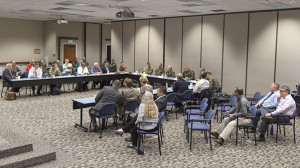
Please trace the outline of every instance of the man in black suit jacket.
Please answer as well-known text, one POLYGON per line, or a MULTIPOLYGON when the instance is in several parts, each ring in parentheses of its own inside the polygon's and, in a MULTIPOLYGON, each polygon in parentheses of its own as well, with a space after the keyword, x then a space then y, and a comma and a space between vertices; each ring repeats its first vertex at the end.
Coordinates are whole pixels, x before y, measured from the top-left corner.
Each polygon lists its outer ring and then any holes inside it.
MULTIPOLYGON (((12 72, 12 65, 13 64, 9 63, 5 66, 7 67, 3 70, 2 79, 3 77, 3 87, 11 87, 11 84, 9 80, 11 79, 15 79, 18 77, 13 77, 12 72)), ((13 88, 14 93, 15 92, 18 92, 20 88, 13 88)))
MULTIPOLYGON (((115 80, 112 85, 112 87, 107 86, 103 87, 95 98, 95 101, 96 105, 91 108, 90 113, 90 114, 94 114, 92 115, 90 115, 94 129, 94 131, 97 131, 97 126, 95 117, 93 115, 97 115, 101 114, 101 112, 100 110, 103 104, 111 102, 115 102, 116 104, 120 101, 121 95, 121 94, 118 89, 120 88, 120 82, 119 80, 115 80)), ((102 128, 105 128, 105 123, 103 119, 102 122, 102 128)))
MULTIPOLYGON (((106 60, 104 64, 101 68, 102 73, 109 73, 109 62, 107 61, 106 60)), ((106 80, 102 80, 100 83, 100 89, 101 89, 105 86, 109 86, 110 84, 110 82, 106 80)))
POLYGON ((162 86, 158 88, 157 91, 157 97, 158 97, 155 101, 156 104, 158 108, 159 112, 161 112, 166 109, 167 105, 167 100, 166 93, 167 91, 165 86, 162 86))
POLYGON ((183 95, 184 91, 188 90, 188 83, 184 80, 183 79, 183 75, 180 73, 177 74, 177 79, 173 85, 173 91, 177 93, 177 95, 175 101, 176 102, 175 107, 179 107, 180 110, 183 110, 183 107, 181 103, 177 101, 179 101, 182 97, 182 93, 183 95))

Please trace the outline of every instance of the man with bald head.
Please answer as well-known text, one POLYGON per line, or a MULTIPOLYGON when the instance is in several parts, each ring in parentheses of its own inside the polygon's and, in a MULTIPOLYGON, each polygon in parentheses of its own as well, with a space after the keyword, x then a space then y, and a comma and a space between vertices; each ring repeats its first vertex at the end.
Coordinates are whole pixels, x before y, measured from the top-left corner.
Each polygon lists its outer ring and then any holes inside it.
POLYGON ((154 75, 160 76, 165 73, 161 62, 158 67, 155 71, 154 75))
POLYGON ((179 100, 182 99, 182 95, 187 89, 188 91, 188 83, 183 79, 183 75, 180 73, 178 73, 177 76, 177 80, 174 82, 173 89, 174 92, 177 93, 176 99, 175 102, 176 102, 175 107, 178 107, 179 108, 178 111, 183 111, 183 107, 181 103, 180 104, 179 100))
MULTIPOLYGON (((3 79, 3 87, 11 87, 11 84, 9 80, 11 79, 15 79, 18 77, 14 77, 12 73, 12 68, 13 68, 11 63, 7 63, 9 64, 6 64, 6 68, 3 71, 2 77, 3 79)), ((18 92, 20 88, 13 88, 14 93, 15 92, 18 92)))
POLYGON ((166 72, 166 76, 169 77, 175 78, 176 76, 175 77, 175 73, 172 69, 172 67, 170 64, 167 68, 166 72))

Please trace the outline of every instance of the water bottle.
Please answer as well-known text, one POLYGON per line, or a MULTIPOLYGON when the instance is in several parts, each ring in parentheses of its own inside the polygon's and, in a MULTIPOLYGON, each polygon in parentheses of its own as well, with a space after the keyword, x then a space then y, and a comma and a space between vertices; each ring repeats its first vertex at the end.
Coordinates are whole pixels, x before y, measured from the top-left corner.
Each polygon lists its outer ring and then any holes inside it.
POLYGON ((243 136, 241 136, 241 146, 244 147, 245 145, 245 137, 243 136))
POLYGON ((270 130, 270 135, 273 136, 273 125, 272 123, 270 130))

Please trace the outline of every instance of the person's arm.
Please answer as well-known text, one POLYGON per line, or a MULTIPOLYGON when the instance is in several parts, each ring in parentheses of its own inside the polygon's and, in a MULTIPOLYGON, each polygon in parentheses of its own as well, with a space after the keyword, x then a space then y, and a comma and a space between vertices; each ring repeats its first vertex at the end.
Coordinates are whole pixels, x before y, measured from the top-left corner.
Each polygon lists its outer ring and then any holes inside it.
POLYGON ((142 122, 143 120, 143 118, 145 110, 145 105, 144 104, 140 104, 139 109, 137 120, 138 122, 142 122))
POLYGON ((41 78, 43 74, 43 73, 41 68, 39 68, 38 71, 38 76, 36 77, 41 78))
POLYGON ((173 91, 176 92, 178 91, 178 86, 176 82, 176 80, 173 85, 173 91))
POLYGON ((160 113, 163 109, 162 110, 163 107, 163 102, 161 101, 155 101, 157 107, 160 113))
MULTIPOLYGON (((193 93, 195 93, 199 90, 198 89, 200 86, 201 85, 200 82, 197 82, 194 88, 193 89, 193 93)), ((199 91, 199 93, 200 93, 200 92, 199 91)))
POLYGON ((277 98, 279 95, 280 94, 276 94, 272 95, 270 103, 269 107, 268 105, 267 108, 272 109, 276 108, 278 104, 277 99, 277 98))
POLYGON ((190 80, 195 80, 195 75, 194 71, 191 71, 191 75, 190 80))
POLYGON ((103 91, 101 90, 97 95, 95 98, 95 103, 97 104, 101 99, 103 95, 103 91))
POLYGON ((17 78, 13 77, 10 75, 8 70, 6 71, 4 71, 3 74, 2 74, 5 79, 15 79, 17 78))
MULTIPOLYGON (((292 106, 293 108, 294 100, 292 99, 287 99, 286 101, 280 104, 275 111, 271 113, 274 117, 275 116, 282 113, 287 112, 292 106)), ((282 97, 280 101, 283 101, 283 99, 282 97)))
POLYGON ((237 112, 236 111, 236 116, 240 117, 244 117, 247 116, 248 108, 247 102, 242 102, 240 105, 240 106, 237 112))
POLYGON ((34 77, 35 73, 34 75, 34 69, 30 69, 28 74, 28 78, 30 78, 34 77))

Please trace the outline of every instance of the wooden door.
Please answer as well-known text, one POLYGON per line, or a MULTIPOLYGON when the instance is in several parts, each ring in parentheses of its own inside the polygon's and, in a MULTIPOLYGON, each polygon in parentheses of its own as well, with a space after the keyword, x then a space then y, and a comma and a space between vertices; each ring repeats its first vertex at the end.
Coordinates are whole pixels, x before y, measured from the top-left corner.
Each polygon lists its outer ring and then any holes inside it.
POLYGON ((76 45, 65 44, 64 47, 64 59, 69 59, 70 62, 74 61, 76 56, 76 45))

